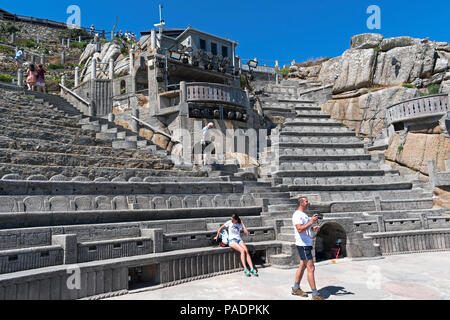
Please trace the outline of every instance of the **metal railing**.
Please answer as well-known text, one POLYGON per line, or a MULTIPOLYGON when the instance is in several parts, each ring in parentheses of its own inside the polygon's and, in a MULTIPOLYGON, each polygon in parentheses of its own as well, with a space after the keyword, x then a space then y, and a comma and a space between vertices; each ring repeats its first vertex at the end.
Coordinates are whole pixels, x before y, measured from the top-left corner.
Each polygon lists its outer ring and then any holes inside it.
POLYGON ((411 120, 424 117, 445 114, 450 111, 450 107, 448 101, 448 94, 438 94, 440 95, 435 95, 417 98, 405 101, 391 106, 386 109, 386 117, 389 124, 393 123, 407 120, 411 120))

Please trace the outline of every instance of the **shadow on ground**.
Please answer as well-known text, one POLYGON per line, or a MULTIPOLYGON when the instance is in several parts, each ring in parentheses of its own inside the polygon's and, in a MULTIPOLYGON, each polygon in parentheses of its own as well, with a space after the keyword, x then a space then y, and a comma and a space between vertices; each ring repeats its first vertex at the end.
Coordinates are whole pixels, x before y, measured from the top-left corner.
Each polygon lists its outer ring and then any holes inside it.
POLYGON ((354 295, 354 293, 346 290, 344 287, 336 286, 326 286, 328 287, 321 288, 319 291, 320 295, 324 297, 325 299, 330 297, 332 295, 338 296, 349 295, 354 295))

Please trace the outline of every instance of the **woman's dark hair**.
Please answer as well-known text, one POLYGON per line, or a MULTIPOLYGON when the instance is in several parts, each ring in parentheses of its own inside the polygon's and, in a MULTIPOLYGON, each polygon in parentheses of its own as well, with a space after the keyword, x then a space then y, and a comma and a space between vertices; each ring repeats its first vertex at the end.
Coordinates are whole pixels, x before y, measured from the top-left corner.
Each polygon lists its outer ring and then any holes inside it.
POLYGON ((232 217, 234 220, 237 220, 238 224, 241 224, 241 220, 238 214, 233 214, 232 217))
POLYGON ((35 67, 34 64, 30 64, 29 68, 30 70, 31 71, 35 71, 35 67))

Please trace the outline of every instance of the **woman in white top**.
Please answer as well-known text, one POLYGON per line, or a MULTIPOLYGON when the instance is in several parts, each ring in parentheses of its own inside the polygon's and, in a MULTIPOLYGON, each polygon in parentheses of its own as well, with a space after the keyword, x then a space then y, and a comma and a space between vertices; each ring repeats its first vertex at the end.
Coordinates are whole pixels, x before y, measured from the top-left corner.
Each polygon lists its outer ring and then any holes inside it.
POLYGON ((248 236, 248 231, 240 218, 237 214, 233 214, 230 220, 219 228, 218 232, 214 240, 218 241, 217 240, 221 232, 227 227, 228 235, 229 246, 240 253, 241 260, 242 264, 245 269, 244 272, 246 276, 251 276, 251 274, 258 277, 258 272, 254 268, 249 252, 245 244, 242 240, 240 234, 242 229, 248 236), (249 270, 246 266, 246 261, 251 269, 249 270))

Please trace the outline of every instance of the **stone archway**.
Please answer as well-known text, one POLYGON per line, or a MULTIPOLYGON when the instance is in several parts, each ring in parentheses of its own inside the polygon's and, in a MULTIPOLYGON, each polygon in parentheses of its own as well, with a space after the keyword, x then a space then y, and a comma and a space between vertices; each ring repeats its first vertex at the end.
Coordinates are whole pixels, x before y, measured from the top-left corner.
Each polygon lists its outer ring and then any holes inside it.
POLYGON ((338 258, 342 258, 347 256, 347 252, 346 248, 347 242, 347 234, 344 229, 340 224, 333 222, 327 222, 322 225, 320 231, 319 231, 315 240, 315 256, 316 262, 322 261, 324 260, 335 259, 339 247, 340 249, 338 258))

